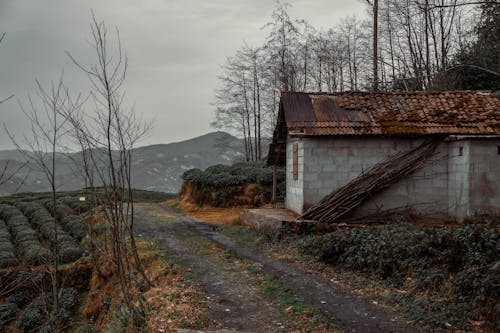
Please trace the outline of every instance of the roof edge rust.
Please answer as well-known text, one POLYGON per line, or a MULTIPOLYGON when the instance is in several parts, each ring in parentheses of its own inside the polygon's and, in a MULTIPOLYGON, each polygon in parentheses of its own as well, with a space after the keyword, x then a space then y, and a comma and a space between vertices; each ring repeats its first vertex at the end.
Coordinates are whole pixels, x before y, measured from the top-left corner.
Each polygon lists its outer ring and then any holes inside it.
MULTIPOLYGON (((282 92, 280 102, 277 122, 273 137, 274 147, 288 137, 344 136, 451 136, 500 135, 500 96, 490 91, 480 91, 462 90, 460 91, 416 91, 370 92, 353 91, 333 93, 282 92)), ((277 158, 274 156, 269 156, 269 162, 277 158)))

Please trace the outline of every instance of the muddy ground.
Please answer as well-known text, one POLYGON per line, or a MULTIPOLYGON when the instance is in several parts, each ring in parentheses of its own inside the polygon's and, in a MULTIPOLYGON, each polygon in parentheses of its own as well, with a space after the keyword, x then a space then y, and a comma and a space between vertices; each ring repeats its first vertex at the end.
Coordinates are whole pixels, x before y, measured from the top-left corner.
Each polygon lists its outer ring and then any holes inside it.
POLYGON ((390 309, 380 306, 373 300, 353 292, 313 271, 291 262, 274 258, 256 249, 247 247, 224 234, 218 226, 195 220, 159 204, 144 204, 137 208, 138 223, 136 231, 140 236, 156 240, 169 259, 184 266, 191 274, 193 280, 207 296, 210 324, 207 330, 216 330, 225 329, 249 332, 282 332, 301 331, 324 332, 423 332, 423 329, 400 318, 390 309), (294 293, 297 298, 313 306, 320 315, 314 318, 305 320, 303 315, 282 309, 276 300, 271 299, 263 294, 258 281, 251 271, 260 271, 259 276, 272 276, 294 293))

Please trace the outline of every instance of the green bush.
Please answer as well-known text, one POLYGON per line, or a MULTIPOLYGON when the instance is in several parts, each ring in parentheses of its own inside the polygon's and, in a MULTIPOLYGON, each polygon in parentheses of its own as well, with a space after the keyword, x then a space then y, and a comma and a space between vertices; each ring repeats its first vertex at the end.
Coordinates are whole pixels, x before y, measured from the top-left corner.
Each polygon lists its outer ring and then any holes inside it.
POLYGON ((11 266, 15 262, 14 247, 11 241, 11 237, 7 227, 4 221, 0 219, 0 268, 5 268, 11 266))
POLYGON ((13 303, 7 302, 8 303, 4 303, 0 304, 0 332, 7 323, 9 321, 14 317, 18 310, 19 310, 17 305, 13 303))
POLYGON ((79 241, 87 234, 88 226, 86 222, 79 216, 75 215, 68 215, 70 216, 66 216, 61 220, 61 224, 62 224, 65 231, 66 231, 79 241))
POLYGON ((87 226, 84 220, 79 216, 74 214, 74 212, 69 205, 62 203, 58 198, 55 207, 52 199, 42 200, 41 202, 44 206, 50 213, 54 217, 56 217, 57 221, 62 225, 63 229, 76 239, 80 242, 85 236, 87 232, 87 226))
MULTIPOLYGON (((239 162, 241 163, 236 163, 231 166, 221 164, 208 167, 204 172, 199 169, 192 169, 185 172, 182 176, 183 180, 201 187, 220 188, 231 186, 239 186, 253 183, 263 185, 268 185, 272 184, 273 178, 273 168, 267 166, 262 162, 239 162)), ((285 179, 285 171, 281 168, 277 172, 278 182, 283 182, 285 179)))
POLYGON ((347 268, 366 272, 378 278, 387 280, 397 287, 405 285, 416 293, 423 292, 450 299, 451 303, 465 306, 469 309, 468 314, 471 318, 488 318, 492 324, 496 315, 495 305, 500 296, 500 239, 496 226, 467 225, 460 227, 424 227, 412 225, 395 225, 364 228, 344 228, 321 236, 309 235, 296 240, 299 250, 321 261, 331 264, 337 264, 347 268))
POLYGON ((0 204, 0 216, 4 221, 10 233, 15 246, 18 253, 22 254, 24 260, 32 264, 37 264, 46 263, 50 257, 50 252, 42 246, 36 232, 31 226, 28 220, 19 209, 13 206, 4 204, 0 204))
POLYGON ((48 310, 47 306, 49 303, 48 297, 39 296, 34 299, 24 310, 15 322, 15 326, 25 332, 31 332, 35 330, 39 326, 40 326, 44 319, 46 311, 48 310))
POLYGON ((66 324, 69 323, 72 317, 73 310, 78 301, 78 291, 74 288, 65 288, 61 290, 59 297, 59 303, 60 307, 58 317, 62 324, 66 324))
POLYGON ((57 244, 59 251, 59 258, 62 263, 67 263, 78 259, 84 254, 83 250, 75 239, 56 224, 56 230, 54 227, 54 218, 42 204, 37 202, 19 202, 15 204, 30 220, 33 225, 35 225, 43 237, 50 241, 51 249, 53 250, 57 244))
MULTIPOLYGON (((29 291, 19 290, 18 290, 6 297, 6 301, 9 303, 14 303, 17 307, 21 308, 25 305, 30 301, 31 296, 29 291)), ((20 287, 24 287, 22 286, 17 286, 20 287)))

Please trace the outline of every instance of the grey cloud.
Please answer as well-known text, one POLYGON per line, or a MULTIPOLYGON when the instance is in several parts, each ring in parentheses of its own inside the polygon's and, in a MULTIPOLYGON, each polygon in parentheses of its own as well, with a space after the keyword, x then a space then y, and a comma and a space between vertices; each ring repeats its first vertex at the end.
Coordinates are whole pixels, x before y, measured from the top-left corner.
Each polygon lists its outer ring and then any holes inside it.
MULTIPOLYGON (((7 38, 0 46, 0 98, 13 92, 17 98, 25 99, 27 94, 34 91, 34 79, 38 77, 44 84, 56 79, 64 67, 67 84, 75 91, 88 92, 87 78, 71 64, 64 52, 69 50, 77 59, 89 64, 93 55, 89 44, 90 8, 94 9, 98 18, 106 22, 111 38, 115 26, 119 27, 123 45, 129 57, 129 73, 126 84, 127 102, 146 119, 155 119, 155 128, 144 144, 176 141, 205 133, 211 130, 213 93, 221 66, 245 41, 252 45, 260 45, 268 32, 261 29, 269 19, 276 1, 270 0, 105 0, 0 0, 0 32, 7 31, 7 38)), ((326 28, 334 25, 341 16, 364 13, 364 5, 361 1, 347 0, 290 0, 292 16, 307 19, 313 26, 326 28)), ((14 132, 21 133, 29 128, 19 110, 16 99, 0 105, 0 123, 6 123, 14 132)), ((12 147, 4 132, 0 128, 0 149, 12 147)))

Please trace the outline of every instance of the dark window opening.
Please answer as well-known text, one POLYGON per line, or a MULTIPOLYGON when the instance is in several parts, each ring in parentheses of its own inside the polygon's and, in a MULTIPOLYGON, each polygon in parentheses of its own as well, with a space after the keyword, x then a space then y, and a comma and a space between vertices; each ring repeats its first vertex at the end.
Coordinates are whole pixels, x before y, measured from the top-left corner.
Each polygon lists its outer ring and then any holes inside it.
POLYGON ((295 143, 293 145, 293 180, 298 180, 298 145, 299 144, 295 143))
POLYGON ((500 156, 500 146, 498 146, 497 149, 497 154, 499 154, 500 156))
POLYGON ((462 156, 463 156, 463 147, 459 147, 459 154, 457 155, 462 156))

